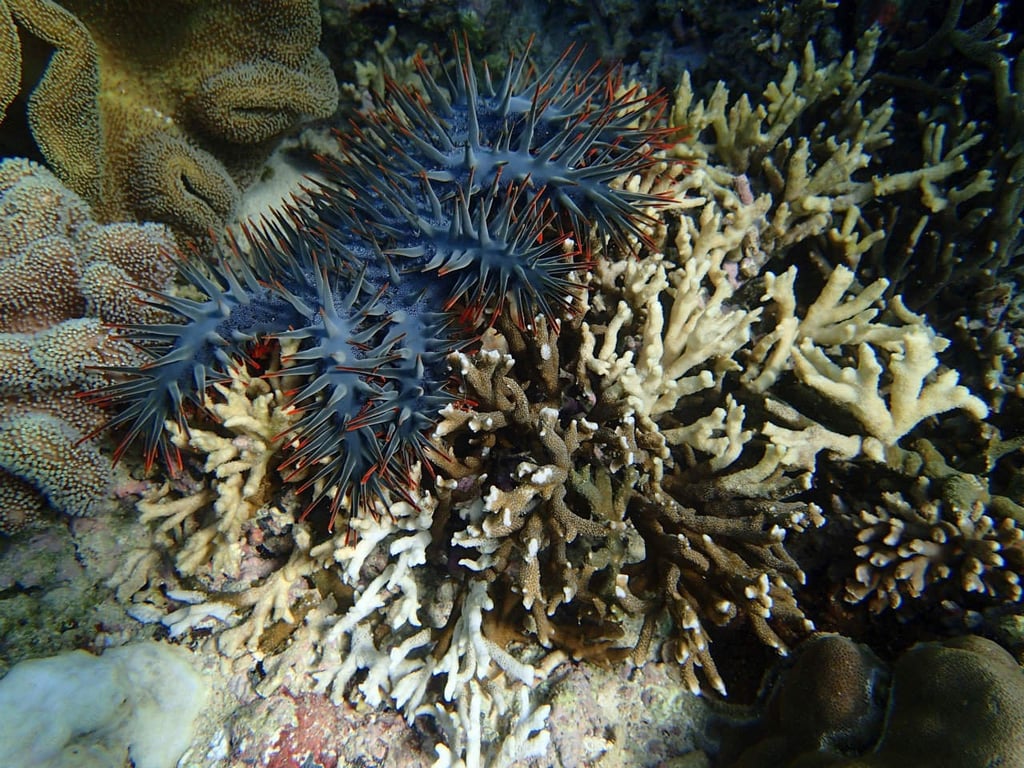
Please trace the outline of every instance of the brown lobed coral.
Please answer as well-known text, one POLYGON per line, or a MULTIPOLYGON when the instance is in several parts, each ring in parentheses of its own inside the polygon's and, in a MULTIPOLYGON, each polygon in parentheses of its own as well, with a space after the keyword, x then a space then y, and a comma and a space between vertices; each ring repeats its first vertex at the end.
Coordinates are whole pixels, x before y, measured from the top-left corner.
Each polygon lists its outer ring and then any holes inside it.
POLYGON ((319 7, 313 0, 207 2, 186 0, 144 6, 127 0, 100 2, 96 0, 0 0, 0 120, 16 101, 25 101, 29 128, 40 151, 63 182, 90 203, 99 220, 161 221, 183 234, 200 235, 221 227, 236 203, 239 185, 247 183, 275 139, 307 117, 327 117, 336 109, 338 93, 331 67, 317 47, 320 31, 319 7), (29 93, 17 93, 23 70, 29 93))
POLYGON ((0 533, 11 534, 35 523, 48 505, 71 515, 92 514, 108 500, 111 482, 110 463, 92 442, 81 439, 102 427, 107 418, 99 408, 74 397, 75 393, 98 386, 103 378, 89 366, 137 363, 139 353, 107 326, 156 319, 137 283, 161 287, 168 285, 175 268, 170 253, 176 245, 166 229, 158 225, 114 224, 102 226, 93 221, 87 204, 45 169, 27 160, 10 159, 0 162, 0 533))
POLYGON ((865 647, 841 636, 824 634, 803 645, 794 664, 771 687, 762 721, 753 731, 747 727, 746 748, 735 761, 723 760, 731 768, 784 768, 788 766, 811 766, 842 768, 909 768, 954 764, 966 768, 1024 763, 1024 674, 1011 655, 992 641, 974 635, 917 645, 903 655, 890 669, 865 647))

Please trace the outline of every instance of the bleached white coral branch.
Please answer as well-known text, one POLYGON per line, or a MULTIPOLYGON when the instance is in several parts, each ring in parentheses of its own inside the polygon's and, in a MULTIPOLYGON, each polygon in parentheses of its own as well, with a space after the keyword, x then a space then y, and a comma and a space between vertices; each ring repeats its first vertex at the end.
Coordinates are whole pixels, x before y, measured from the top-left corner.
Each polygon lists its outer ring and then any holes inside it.
POLYGON ((550 734, 546 728, 551 706, 545 705, 534 708, 531 703, 528 689, 520 687, 514 710, 508 724, 499 730, 502 736, 495 740, 482 740, 486 724, 489 730, 496 730, 488 715, 494 711, 488 700, 489 696, 476 681, 469 684, 468 694, 457 702, 454 713, 440 703, 419 713, 433 717, 448 743, 440 743, 435 747, 438 757, 431 768, 508 768, 545 755, 550 743, 550 734))
POLYGON ((988 415, 987 406, 964 387, 957 384, 958 374, 950 369, 937 374, 938 362, 935 352, 935 336, 922 329, 912 327, 904 334, 901 351, 891 353, 888 367, 891 378, 887 395, 883 393, 882 375, 885 371, 871 345, 865 342, 859 345, 856 369, 832 362, 825 351, 806 338, 793 351, 794 369, 801 380, 845 408, 859 420, 868 433, 887 445, 893 445, 923 419, 954 409, 962 409, 981 419, 988 415))
POLYGON ((677 241, 681 265, 676 267, 659 255, 623 266, 618 277, 624 297, 598 339, 598 330, 584 322, 581 356, 586 368, 602 377, 602 385, 609 400, 623 400, 642 419, 653 419, 673 409, 680 398, 708 388, 735 366, 732 356, 749 340, 750 328, 760 314, 760 309, 749 312, 729 305, 734 289, 723 266, 726 255, 738 249, 749 229, 733 215, 726 217, 716 204, 707 203, 696 218, 680 214, 677 241))
POLYGON ((730 394, 726 399, 725 407, 716 408, 709 414, 681 427, 665 429, 661 432, 667 443, 672 445, 685 444, 697 450, 709 453, 712 457, 708 463, 710 468, 716 471, 727 467, 741 455, 744 447, 754 434, 752 430, 743 430, 744 407, 736 403, 730 394))

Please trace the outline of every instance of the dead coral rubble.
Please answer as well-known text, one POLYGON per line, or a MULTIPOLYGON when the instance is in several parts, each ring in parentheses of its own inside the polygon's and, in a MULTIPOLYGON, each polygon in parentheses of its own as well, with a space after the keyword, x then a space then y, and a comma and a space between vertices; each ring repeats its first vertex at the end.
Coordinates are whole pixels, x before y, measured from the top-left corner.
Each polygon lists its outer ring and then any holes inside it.
POLYGON ((0 5, 0 49, 9 51, 0 58, 0 120, 16 96, 21 62, 36 67, 36 58, 54 52, 38 80, 27 84, 27 118, 36 145, 61 180, 90 203, 102 222, 131 219, 164 222, 183 235, 203 236, 222 227, 237 201, 239 185, 248 184, 273 140, 306 118, 330 116, 337 105, 337 85, 326 58, 317 48, 320 31, 319 5, 311 0, 204 2, 169 2, 147 7, 127 0, 100 3, 93 0, 5 0, 0 5))

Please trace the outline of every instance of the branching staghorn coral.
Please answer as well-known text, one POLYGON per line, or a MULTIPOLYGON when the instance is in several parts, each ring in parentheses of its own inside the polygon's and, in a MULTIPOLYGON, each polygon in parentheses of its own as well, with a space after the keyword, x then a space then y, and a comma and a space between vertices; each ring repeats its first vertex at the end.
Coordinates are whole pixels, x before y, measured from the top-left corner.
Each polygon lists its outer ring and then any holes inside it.
MULTIPOLYGON (((1019 181, 1024 173, 1024 76, 1019 27, 1002 2, 954 0, 937 6, 898 4, 874 50, 873 71, 836 94, 845 101, 837 107, 845 111, 850 94, 863 103, 862 112, 881 115, 888 110, 904 116, 876 134, 883 142, 863 142, 875 165, 892 174, 894 180, 905 180, 925 170, 918 189, 892 190, 884 179, 879 179, 887 197, 857 203, 861 213, 846 224, 862 234, 866 248, 856 255, 863 278, 883 276, 889 280, 888 298, 898 294, 912 311, 926 313, 940 334, 957 342, 956 362, 968 384, 998 410, 1018 396, 1021 373, 1014 340, 1019 337, 1020 315, 1014 299, 1019 281, 1016 274, 1024 233, 1024 198, 1019 181), (945 173, 946 179, 937 184, 932 172, 945 173)), ((824 156, 828 149, 816 143, 816 123, 825 116, 811 103, 804 113, 812 155, 824 156)), ((806 91, 802 71, 797 78, 796 94, 806 91)), ((763 124, 774 121, 769 112, 763 124)))
MULTIPOLYGON (((791 639, 806 631, 808 623, 794 601, 790 579, 798 583, 804 576, 782 545, 787 530, 799 531, 823 520, 816 506, 782 501, 807 489, 810 474, 799 464, 787 462, 786 449, 772 445, 760 448, 760 460, 750 459, 754 431, 744 427, 745 408, 731 397, 702 416, 688 409, 689 421, 681 424, 680 404, 690 400, 699 403, 739 369, 733 356, 749 342, 751 328, 761 310, 721 309, 734 294, 732 277, 722 268, 726 255, 740 249, 746 227, 731 228, 708 201, 702 211, 666 214, 680 219, 676 239, 685 267, 674 267, 661 252, 619 269, 597 268, 592 298, 594 306, 584 319, 577 375, 593 404, 590 418, 610 416, 636 425, 637 441, 657 448, 645 465, 647 474, 626 515, 645 545, 645 559, 634 570, 649 602, 670 612, 676 628, 669 652, 684 665, 689 686, 698 689, 695 667, 702 667, 711 685, 724 688, 712 658, 704 623, 728 624, 741 615, 764 643, 783 651, 787 644, 771 626, 780 626, 791 639), (651 372, 639 370, 643 364, 668 373, 678 382, 690 375, 693 386, 651 386, 661 396, 655 399, 624 391, 623 383, 650 381, 651 372), (691 337, 710 339, 693 355, 682 341, 691 337), (626 295, 608 321, 611 298, 626 295), (671 307, 670 322, 663 321, 662 308, 671 307), (621 313, 623 306, 638 308, 626 318, 621 313)), ((638 647, 640 659, 646 654, 658 613, 651 610, 638 647)))
POLYGON ((708 205, 698 220, 680 216, 679 246, 693 250, 679 269, 668 268, 656 258, 640 262, 620 262, 598 270, 597 279, 622 285, 624 292, 604 330, 601 347, 587 322, 582 327, 586 372, 599 376, 610 400, 626 399, 640 419, 653 419, 674 409, 680 398, 713 386, 731 365, 732 355, 750 339, 750 329, 760 313, 730 308, 724 304, 733 291, 723 265, 724 255, 739 248, 748 228, 740 221, 723 233, 723 219, 708 205), (620 356, 615 355, 619 329, 628 328, 638 313, 644 313, 647 332, 634 349, 620 356), (714 285, 710 295, 703 294, 703 285, 714 285), (673 301, 662 302, 663 295, 673 301))
POLYGON ((1016 259, 1022 246, 1024 202, 1018 183, 1024 170, 1024 68, 1020 55, 1020 44, 1013 31, 1013 24, 1004 22, 1005 4, 953 0, 947 4, 942 24, 930 29, 931 34, 913 46, 896 47, 892 54, 892 67, 904 74, 925 71, 932 73, 930 86, 923 94, 915 94, 911 77, 890 79, 889 83, 895 92, 924 101, 929 107, 923 116, 927 120, 950 118, 972 130, 980 125, 985 138, 972 157, 974 166, 984 169, 992 180, 976 209, 948 216, 941 223, 946 248, 969 249, 977 255, 973 262, 956 271, 962 279, 979 270, 1002 271, 1016 259), (968 90, 964 84, 969 81, 977 84, 968 90))
POLYGON ((555 653, 533 664, 488 637, 485 628, 494 605, 484 580, 467 583, 453 577, 447 565, 429 554, 437 499, 412 483, 409 502, 400 502, 377 514, 352 518, 350 526, 325 539, 290 513, 275 507, 256 509, 232 479, 241 476, 261 492, 278 481, 276 468, 284 457, 277 443, 262 439, 295 417, 277 390, 235 368, 230 386, 223 386, 224 401, 210 403, 211 413, 225 421, 209 429, 193 428, 183 444, 203 455, 222 474, 210 489, 178 485, 139 505, 156 534, 153 545, 135 550, 111 582, 129 613, 145 623, 160 622, 176 638, 197 630, 215 632, 207 643, 244 670, 257 663, 264 672, 256 690, 266 696, 284 684, 294 692, 308 690, 330 695, 333 701, 358 700, 374 707, 389 705, 403 711, 409 720, 422 716, 437 722, 441 737, 439 757, 454 764, 508 765, 546 749, 547 735, 543 728, 548 708, 534 703, 529 691, 565 656, 555 653), (165 552, 175 558, 175 573, 168 574, 161 565, 165 552))
MULTIPOLYGON (((162 542, 166 552, 199 577, 201 589, 155 588, 159 559, 140 552, 120 577, 132 613, 178 632, 213 629, 209 642, 245 670, 260 662, 264 694, 282 685, 435 717, 447 740, 440 761, 503 761, 504 745, 521 756, 542 749, 544 709, 530 691, 560 659, 669 658, 689 689, 724 688, 729 675, 714 642, 747 629, 751 640, 784 654, 818 622, 802 599, 818 575, 799 561, 792 541, 843 521, 828 501, 837 486, 863 488, 879 476, 911 484, 919 433, 942 434, 947 426, 969 436, 987 410, 940 362, 946 341, 876 280, 862 284, 851 265, 876 236, 859 217, 877 194, 915 189, 934 201, 947 192, 942 180, 961 165, 945 157, 909 176, 867 178, 870 151, 887 131, 888 112, 865 114, 852 96, 835 124, 823 123, 803 150, 790 140, 797 122, 787 122, 757 165, 740 174, 722 165, 711 142, 697 167, 674 158, 700 154, 686 145, 617 178, 638 215, 633 228, 597 242, 591 273, 574 264, 559 273, 561 296, 546 318, 521 311, 486 316, 479 341, 447 352, 452 375, 410 479, 367 495, 367 508, 330 536, 298 515, 312 491, 331 499, 333 476, 305 485, 321 464, 310 461, 289 478, 289 450, 257 454, 265 492, 248 497, 244 513, 220 530, 208 504, 238 496, 229 483, 212 490, 179 485, 156 504, 189 524, 162 542), (239 578, 225 581, 209 567, 224 547, 239 578), (270 530, 282 545, 270 559, 252 544, 270 530), (500 736, 487 753, 487 729, 500 736)), ((859 74, 851 60, 803 78, 817 85, 796 98, 793 83, 776 86, 778 112, 832 96, 830 81, 851 89, 859 74)), ((234 466, 235 439, 251 427, 191 424, 192 445, 210 465, 234 466)), ((309 354, 286 353, 281 373, 316 381, 309 354)), ((934 483, 951 490, 967 474, 929 458, 934 483)), ((236 403, 260 423, 288 414, 281 399, 258 411, 236 403)), ((223 381, 224 389, 256 402, 265 392, 223 381)), ((741 153, 742 136, 732 136, 727 151, 741 153)), ((235 365, 219 372, 237 381, 243 370, 235 365)), ((521 292, 516 308, 539 309, 521 292)), ((561 232, 556 248, 573 251, 561 232)), ((991 508, 1003 517, 1013 501, 991 508)))
POLYGON ((886 280, 878 280, 855 296, 844 296, 855 278, 851 270, 840 266, 833 271, 818 297, 801 320, 790 314, 797 304, 794 290, 795 268, 780 277, 765 273, 767 290, 763 298, 773 300, 780 320, 773 331, 758 341, 745 375, 753 389, 763 391, 773 383, 788 359, 798 379, 846 409, 862 424, 867 434, 885 445, 894 445, 923 419, 958 407, 981 419, 989 413, 986 405, 958 383, 958 374, 950 369, 937 374, 938 360, 935 353, 945 350, 950 343, 928 327, 923 318, 907 311, 898 298, 889 306, 899 325, 874 322, 879 310, 873 306, 887 287, 886 280), (856 349, 856 364, 845 366, 832 361, 825 349, 856 349), (881 384, 882 369, 875 349, 887 350, 889 379, 883 395, 881 384))
POLYGON ((491 584, 497 604, 495 620, 513 629, 525 622, 543 646, 562 648, 577 658, 622 656, 629 646, 615 648, 622 633, 618 620, 637 611, 642 603, 629 593, 623 566, 642 557, 642 543, 625 520, 626 504, 639 476, 635 466, 646 453, 627 426, 604 431, 581 415, 573 415, 574 403, 560 395, 560 352, 554 334, 521 335, 508 333, 519 340, 517 356, 542 371, 526 390, 512 374, 513 356, 494 347, 470 357, 460 353, 451 362, 462 374, 469 406, 447 408, 434 434, 446 456, 437 463, 451 479, 439 487, 443 504, 437 526, 455 527, 451 545, 466 554, 458 562, 491 584))
MULTIPOLYGON (((690 81, 683 77, 670 121, 692 133, 694 138, 676 145, 673 155, 709 161, 708 170, 717 183, 730 187, 736 175, 750 197, 767 190, 773 198, 767 215, 770 225, 758 233, 766 251, 784 248, 822 234, 840 246, 842 262, 856 268, 866 252, 886 239, 886 233, 864 209, 877 206, 879 200, 903 193, 916 193, 924 210, 934 213, 970 200, 992 188, 988 169, 972 171, 966 153, 982 139, 970 124, 951 142, 943 141, 948 129, 942 124, 927 126, 921 134, 921 163, 904 171, 885 174, 860 173, 892 144, 894 105, 890 100, 869 108, 862 100, 870 82, 869 72, 878 46, 878 31, 870 31, 862 37, 856 53, 850 51, 843 60, 819 66, 809 44, 800 63, 792 62, 783 80, 766 87, 761 104, 753 104, 747 94, 730 103, 729 90, 721 82, 708 100, 696 100, 690 81), (823 119, 812 131, 800 132, 800 126, 823 119)), ((915 219, 921 229, 928 225, 927 217, 915 219)))
MULTIPOLYGON (((951 206, 935 216, 936 225, 923 237, 912 231, 903 252, 879 254, 880 267, 913 287, 908 297, 950 326, 942 329, 963 347, 963 364, 995 410, 1014 409, 1021 396, 1021 364, 1017 349, 1021 323, 1018 295, 1020 255, 1024 249, 1024 201, 1020 181, 1024 174, 1024 67, 1019 36, 1003 18, 1004 4, 949 2, 943 24, 918 45, 893 52, 893 65, 902 75, 924 71, 936 73, 934 86, 925 93, 916 93, 913 76, 892 78, 893 90, 921 105, 923 121, 954 121, 982 139, 970 152, 971 165, 990 174, 987 193, 971 198, 969 206, 951 206), (919 277, 936 274, 931 281, 919 277)), ((1014 417, 1010 414, 998 428, 1013 431, 1014 417)))
POLYGON ((860 561, 846 586, 845 598, 851 602, 865 601, 873 613, 889 610, 919 611, 942 600, 975 593, 991 602, 1019 602, 1023 592, 1020 582, 1024 567, 1024 533, 1012 519, 1004 518, 997 523, 980 501, 965 509, 951 508, 939 501, 912 502, 895 493, 887 493, 875 510, 836 509, 852 522, 858 543, 853 552, 860 561))
MULTIPOLYGON (((915 172, 864 180, 861 169, 870 161, 869 149, 884 146, 891 109, 865 115, 851 99, 838 119, 841 141, 819 126, 811 139, 795 144, 787 137, 799 114, 838 92, 858 93, 854 85, 866 76, 852 58, 813 71, 813 57, 766 91, 768 106, 753 106, 744 98, 727 111, 724 89, 707 104, 691 105, 685 79, 675 108, 698 138, 679 145, 673 153, 707 162, 675 182, 678 206, 663 216, 670 223, 651 235, 656 248, 638 262, 599 261, 593 275, 577 377, 593 405, 587 417, 605 423, 610 410, 634 420, 645 443, 664 446, 650 466, 657 484, 643 496, 645 511, 629 515, 640 529, 650 517, 672 533, 695 523, 713 528, 706 551, 693 544, 676 545, 675 557, 690 560, 666 574, 662 591, 682 626, 714 621, 716 602, 747 618, 766 645, 786 647, 765 621, 772 613, 791 638, 800 637, 802 616, 793 594, 805 577, 782 547, 783 536, 823 522, 826 499, 814 493, 820 472, 869 473, 905 458, 899 441, 935 415, 958 409, 980 420, 989 409, 937 361, 949 344, 896 297, 885 303, 886 280, 862 286, 848 264, 885 233, 864 229, 860 209, 879 196, 918 187, 929 200, 939 200, 942 180, 963 167, 962 148, 915 172), (762 268, 813 242, 821 245, 837 266, 820 265, 827 278, 816 297, 798 286, 796 266, 777 276, 762 268), (759 540, 755 524, 730 543, 726 526, 713 527, 716 513, 736 526, 743 517, 774 534, 759 540), (723 590, 715 600, 678 588, 690 574, 703 573, 700 583, 723 590), (751 551, 748 542, 758 542, 772 554, 762 560, 730 561, 730 554, 751 551), (823 400, 839 408, 832 416, 819 409, 823 400), (728 594, 731 577, 748 580, 728 594), (704 128, 714 129, 713 141, 703 144, 704 128)), ((708 680, 716 681, 704 638, 690 639, 690 651, 700 651, 708 680)), ((667 169, 660 168, 632 187, 644 190, 663 183, 667 169)), ((704 540, 684 534, 683 542, 704 540)), ((647 543, 659 540, 648 530, 647 543)))
POLYGON ((265 379, 253 378, 245 369, 238 369, 228 384, 214 384, 215 392, 204 405, 223 429, 219 432, 195 429, 185 432, 172 422, 168 427, 172 432, 172 443, 178 447, 207 455, 201 471, 212 478, 209 487, 199 486, 186 507, 167 499, 168 488, 162 489, 157 497, 144 500, 139 505, 142 522, 159 521, 158 529, 179 536, 184 546, 176 555, 176 568, 181 575, 194 575, 198 569, 208 567, 212 573, 238 577, 241 560, 240 542, 243 527, 265 500, 268 474, 276 465, 277 439, 295 423, 297 415, 283 407, 285 398, 279 387, 270 387, 265 379), (198 512, 212 500, 205 522, 185 519, 198 512), (224 429, 234 436, 225 436, 224 429))

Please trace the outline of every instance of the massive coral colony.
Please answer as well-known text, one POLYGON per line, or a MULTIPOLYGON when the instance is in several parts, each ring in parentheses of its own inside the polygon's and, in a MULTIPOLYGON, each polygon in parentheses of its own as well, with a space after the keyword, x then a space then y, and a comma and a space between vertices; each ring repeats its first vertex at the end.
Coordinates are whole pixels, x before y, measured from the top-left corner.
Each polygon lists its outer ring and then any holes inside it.
POLYGON ((470 55, 456 45, 456 62, 438 82, 421 62, 422 90, 389 83, 383 101, 341 135, 339 158, 325 162, 325 178, 309 191, 309 199, 246 229, 241 243, 230 239, 217 265, 186 261, 181 273, 202 298, 157 294, 152 302, 176 317, 170 322, 131 325, 125 332, 153 357, 145 366, 113 369, 119 381, 91 396, 117 407, 111 422, 125 433, 118 454, 140 440, 149 464, 160 452, 171 465, 179 462, 164 433, 165 420, 184 426, 186 403, 200 404, 208 384, 226 378, 231 366, 252 358, 253 345, 268 338, 296 348, 285 360, 288 374, 304 377, 291 402, 302 414, 288 440, 295 447, 285 467, 330 501, 332 523, 343 504, 353 511, 390 491, 401 494, 410 466, 423 455, 427 430, 437 421, 439 409, 458 398, 450 390, 446 356, 472 341, 499 313, 509 313, 520 324, 555 322, 571 308, 574 270, 585 268, 590 234, 621 244, 642 236, 640 207, 655 203, 651 196, 609 186, 614 179, 647 168, 656 131, 646 128, 662 100, 624 87, 614 73, 599 77, 568 54, 544 72, 535 72, 526 56, 512 59, 499 82, 477 77, 470 55))

